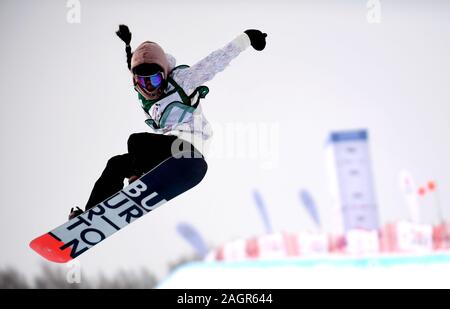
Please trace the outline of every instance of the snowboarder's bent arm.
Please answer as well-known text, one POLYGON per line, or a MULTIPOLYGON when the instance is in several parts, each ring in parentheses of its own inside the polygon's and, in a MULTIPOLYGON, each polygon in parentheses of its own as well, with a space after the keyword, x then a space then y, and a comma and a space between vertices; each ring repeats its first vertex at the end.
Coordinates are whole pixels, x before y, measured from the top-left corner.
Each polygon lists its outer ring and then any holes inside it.
POLYGON ((249 37, 246 33, 243 33, 237 37, 221 49, 216 50, 189 68, 177 70, 173 73, 174 80, 184 89, 189 92, 209 81, 218 73, 224 70, 232 60, 251 45, 251 41, 249 37))

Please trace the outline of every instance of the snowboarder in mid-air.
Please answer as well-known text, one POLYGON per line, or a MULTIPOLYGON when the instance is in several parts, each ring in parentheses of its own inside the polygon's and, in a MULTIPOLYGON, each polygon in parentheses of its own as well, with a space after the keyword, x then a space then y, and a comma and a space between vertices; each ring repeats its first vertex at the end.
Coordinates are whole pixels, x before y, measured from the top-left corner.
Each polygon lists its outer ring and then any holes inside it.
POLYGON ((247 30, 222 48, 215 51, 191 67, 184 65, 176 66, 175 58, 165 52, 157 43, 148 41, 142 43, 132 52, 130 44, 131 34, 127 26, 121 25, 116 33, 126 44, 127 65, 132 75, 133 84, 151 132, 131 134, 128 140, 128 152, 109 159, 103 172, 95 184, 85 207, 85 212, 79 208, 71 210, 68 221, 31 241, 29 247, 47 260, 58 263, 65 263, 79 257, 83 253, 139 218, 197 185, 201 182, 207 171, 207 165, 203 156, 205 143, 211 136, 209 125, 201 112, 200 99, 205 97, 209 90, 204 84, 210 80, 244 50, 250 46, 260 51, 265 48, 267 35, 258 30, 247 30), (128 179, 128 185, 124 187, 124 179, 128 179))
MULTIPOLYGON (((203 145, 211 136, 209 125, 202 113, 199 101, 206 96, 209 90, 204 84, 225 68, 230 62, 249 46, 259 51, 265 48, 267 35, 258 30, 251 29, 245 31, 221 49, 216 50, 192 66, 182 65, 176 66, 176 61, 174 57, 168 54, 155 42, 146 41, 141 44, 132 52, 130 44, 132 35, 127 26, 121 24, 116 33, 125 43, 126 56, 128 68, 132 75, 132 81, 142 108, 147 118, 145 122, 150 128, 150 132, 131 134, 128 140, 128 152, 109 159, 104 170, 94 186, 84 210, 92 208, 123 188, 124 179, 131 183, 169 157, 174 157, 181 151, 191 150, 203 159, 203 145)), ((84 212, 78 207, 70 212, 69 219, 75 218, 84 212)))

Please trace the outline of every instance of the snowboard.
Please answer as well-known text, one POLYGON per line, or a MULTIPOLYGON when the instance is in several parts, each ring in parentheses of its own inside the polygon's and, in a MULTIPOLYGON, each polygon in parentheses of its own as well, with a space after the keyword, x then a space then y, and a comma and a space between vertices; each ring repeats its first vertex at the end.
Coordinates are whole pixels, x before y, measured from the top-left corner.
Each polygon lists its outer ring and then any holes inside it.
POLYGON ((115 194, 87 211, 45 234, 31 241, 30 247, 41 256, 50 261, 58 263, 65 263, 76 258, 121 229, 170 200, 197 185, 205 176, 207 169, 207 164, 203 157, 196 152, 181 152, 175 157, 170 157, 148 172, 115 194))

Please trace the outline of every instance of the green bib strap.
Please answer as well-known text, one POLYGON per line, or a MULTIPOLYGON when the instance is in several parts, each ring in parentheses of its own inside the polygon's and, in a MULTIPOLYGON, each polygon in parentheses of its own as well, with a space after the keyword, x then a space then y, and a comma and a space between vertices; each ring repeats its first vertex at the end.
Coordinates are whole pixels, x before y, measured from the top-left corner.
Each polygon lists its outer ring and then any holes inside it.
POLYGON ((191 101, 192 97, 193 99, 198 92, 198 96, 199 95, 197 100, 193 105, 192 103, 192 107, 197 108, 198 104, 200 103, 200 99, 202 99, 206 97, 206 96, 209 92, 209 88, 206 86, 198 86, 194 91, 189 97, 190 101, 191 101))
MULTIPOLYGON (((165 124, 169 116, 168 116, 173 108, 177 107, 184 110, 178 120, 181 122, 185 117, 186 113, 192 113, 197 108, 199 104, 201 99, 205 98, 209 92, 209 88, 206 86, 200 86, 195 89, 192 94, 188 96, 182 87, 180 87, 176 81, 170 76, 167 79, 167 83, 173 88, 167 93, 165 93, 163 97, 153 100, 148 100, 141 94, 136 90, 138 93, 138 97, 141 102, 141 105, 146 114, 148 115, 151 107, 156 103, 161 100, 176 92, 181 100, 182 101, 175 101, 168 106, 167 105, 167 110, 162 111, 163 115, 159 126, 152 118, 145 120, 146 124, 154 129, 161 129, 165 124), (193 103, 192 100, 198 95, 196 102, 193 103)), ((175 67, 172 71, 179 69, 186 68, 190 67, 187 65, 180 65, 175 67)), ((174 119, 170 117, 170 121, 174 122, 174 119)))

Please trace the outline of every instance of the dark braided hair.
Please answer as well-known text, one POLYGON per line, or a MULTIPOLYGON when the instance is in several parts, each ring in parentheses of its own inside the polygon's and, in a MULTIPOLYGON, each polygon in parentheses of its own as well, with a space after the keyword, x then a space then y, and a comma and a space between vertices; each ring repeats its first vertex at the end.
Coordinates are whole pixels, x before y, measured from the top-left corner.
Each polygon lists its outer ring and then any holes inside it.
POLYGON ((127 61, 128 69, 131 70, 131 61, 132 55, 131 48, 130 44, 132 35, 130 31, 129 30, 128 26, 121 24, 116 32, 117 36, 126 44, 126 49, 127 61))

